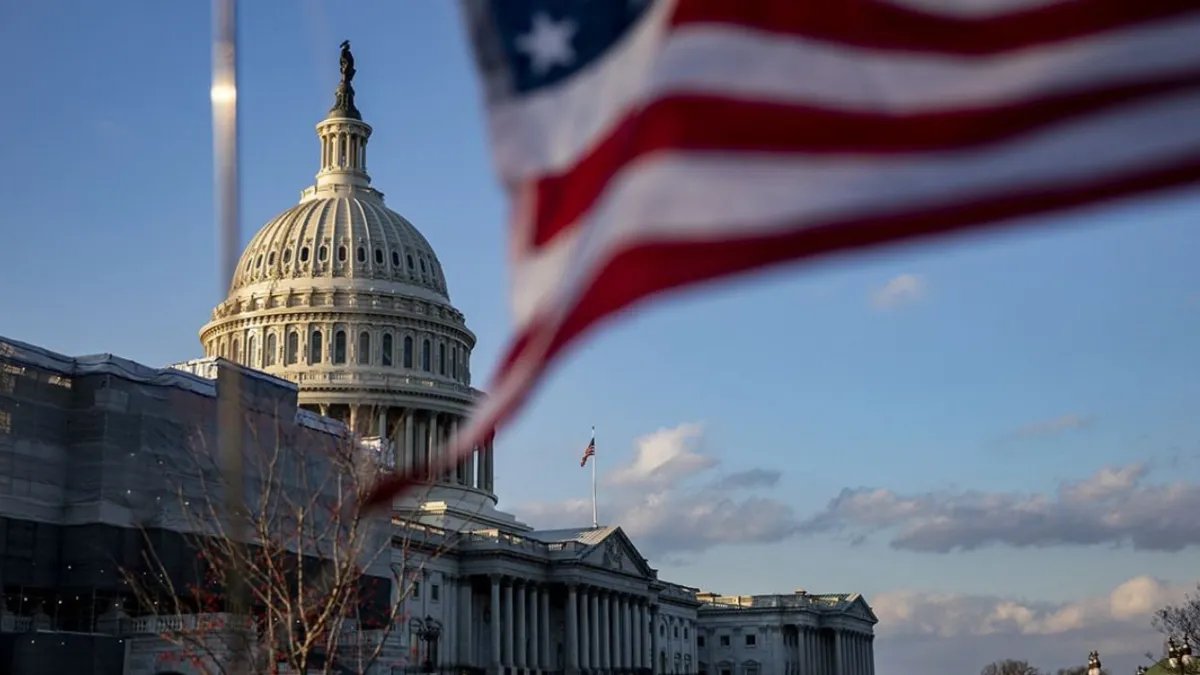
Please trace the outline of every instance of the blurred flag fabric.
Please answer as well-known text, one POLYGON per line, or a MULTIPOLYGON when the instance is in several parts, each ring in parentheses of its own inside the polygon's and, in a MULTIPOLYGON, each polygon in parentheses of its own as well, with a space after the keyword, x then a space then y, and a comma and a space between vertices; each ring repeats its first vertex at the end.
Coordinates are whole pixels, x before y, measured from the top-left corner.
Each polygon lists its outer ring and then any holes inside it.
POLYGON ((944 232, 1012 223, 1024 216, 1197 182, 1200 177, 1200 2, 1193 0, 461 0, 482 83, 495 168, 510 199, 511 303, 516 329, 485 400, 459 438, 465 448, 513 416, 557 356, 606 317, 664 291, 788 261, 944 232))

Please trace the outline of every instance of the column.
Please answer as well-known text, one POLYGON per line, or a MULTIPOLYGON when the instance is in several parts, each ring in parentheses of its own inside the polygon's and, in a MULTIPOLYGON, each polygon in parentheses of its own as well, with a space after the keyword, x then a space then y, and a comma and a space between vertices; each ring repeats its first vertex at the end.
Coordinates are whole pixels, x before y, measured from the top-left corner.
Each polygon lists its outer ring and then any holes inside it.
POLYGON ((633 664, 632 653, 632 618, 630 610, 630 599, 626 596, 622 596, 620 600, 621 632, 621 647, 620 652, 621 666, 625 668, 631 668, 633 664))
POLYGON ((634 614, 633 651, 634 657, 633 662, 635 667, 640 668, 645 667, 645 623, 644 600, 640 598, 636 602, 634 608, 634 614))
POLYGON ((590 634, 589 641, 590 654, 589 657, 589 668, 596 669, 600 667, 600 634, 599 611, 599 595, 597 590, 593 589, 589 596, 589 601, 588 605, 590 634))
POLYGON ((652 673, 660 675, 658 667, 659 663, 658 657, 659 647, 658 642, 659 638, 658 627, 658 620, 657 606, 652 605, 650 609, 650 620, 649 624, 650 636, 650 645, 651 651, 650 656, 651 660, 650 667, 652 673))
POLYGON ((605 596, 602 591, 598 600, 599 616, 599 621, 598 666, 602 669, 609 668, 611 664, 610 657, 610 633, 608 603, 605 596))
POLYGON ((472 588, 470 577, 464 577, 463 582, 459 589, 459 622, 461 638, 459 642, 459 652, 458 659, 460 663, 469 666, 474 666, 474 642, 472 632, 473 627, 472 588))
POLYGON ((437 466, 437 458, 438 444, 437 439, 438 417, 438 413, 430 412, 428 415, 425 437, 422 450, 423 458, 423 465, 425 468, 425 476, 432 481, 436 481, 437 477, 433 472, 433 467, 437 466))
POLYGON ((579 667, 578 650, 578 628, 577 624, 578 608, 577 589, 573 584, 568 586, 568 595, 566 611, 567 634, 566 639, 566 668, 568 673, 576 673, 579 667))
POLYGON ((844 647, 843 631, 839 629, 833 630, 834 646, 833 650, 834 662, 834 675, 846 675, 844 668, 843 646, 844 647))
POLYGON ((592 669, 591 654, 591 623, 589 619, 589 599, 592 592, 586 586, 580 589, 579 636, 580 668, 585 669, 592 669))
POLYGON ((503 628, 504 646, 503 665, 510 667, 514 666, 514 634, 513 599, 513 589, 512 580, 506 580, 504 584, 503 613, 503 628))
POLYGON ((618 595, 613 595, 611 607, 612 612, 613 650, 612 648, 613 659, 612 663, 614 668, 622 668, 624 665, 624 652, 626 648, 623 638, 624 623, 623 610, 623 598, 618 595))
POLYGON ((617 598, 615 594, 608 595, 608 614, 609 618, 608 625, 610 638, 608 646, 609 650, 609 661, 611 669, 619 667, 619 650, 620 646, 619 615, 617 598))
POLYGON ((526 630, 526 589, 524 581, 516 585, 515 623, 514 638, 516 646, 514 664, 518 669, 524 669, 527 665, 526 657, 527 653, 526 630))
POLYGON ((501 655, 500 606, 501 602, 500 581, 499 576, 493 575, 490 579, 491 584, 490 591, 491 633, 491 661, 493 669, 498 672, 502 665, 501 655))
POLYGON ((869 635, 867 640, 868 662, 868 675, 875 675, 875 665, 873 648, 874 634, 869 635))
POLYGON ((527 662, 530 669, 535 671, 543 668, 540 658, 541 652, 539 645, 542 635, 540 630, 539 613, 539 589, 537 585, 531 584, 529 590, 529 628, 530 636, 527 657, 527 662))
POLYGON ((553 662, 551 654, 550 614, 549 607, 549 588, 543 588, 539 594, 540 602, 540 610, 539 615, 541 624, 539 629, 540 641, 539 639, 541 653, 540 660, 543 669, 553 670, 557 667, 553 662))
MULTIPOLYGON (((443 621, 444 631, 438 644, 438 664, 443 666, 452 664, 455 658, 454 646, 458 643, 456 622, 452 621, 443 621)), ((454 616, 451 609, 452 604, 457 592, 456 580, 448 575, 443 575, 442 602, 444 606, 443 620, 447 614, 454 616)))

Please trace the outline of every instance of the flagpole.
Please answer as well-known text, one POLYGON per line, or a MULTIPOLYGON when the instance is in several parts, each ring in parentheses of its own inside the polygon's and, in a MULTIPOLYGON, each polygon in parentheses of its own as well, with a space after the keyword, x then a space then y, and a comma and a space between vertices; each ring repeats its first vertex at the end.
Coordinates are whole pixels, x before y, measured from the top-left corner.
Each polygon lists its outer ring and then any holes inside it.
MULTIPOLYGON (((592 504, 593 528, 598 528, 597 502, 596 483, 596 464, 598 460, 598 453, 594 452, 592 458, 592 504)), ((592 444, 594 449, 595 437, 595 428, 593 425, 592 430, 592 444)))

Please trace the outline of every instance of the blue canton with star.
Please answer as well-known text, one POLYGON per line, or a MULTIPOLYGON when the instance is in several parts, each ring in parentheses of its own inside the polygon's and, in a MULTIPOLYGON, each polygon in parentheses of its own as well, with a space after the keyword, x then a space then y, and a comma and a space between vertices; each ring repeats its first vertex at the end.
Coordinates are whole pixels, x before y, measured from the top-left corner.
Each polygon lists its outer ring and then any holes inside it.
POLYGON ((488 7, 492 25, 499 35, 493 36, 506 62, 513 93, 523 94, 554 85, 570 77, 600 58, 627 33, 652 4, 651 0, 490 0, 488 7))

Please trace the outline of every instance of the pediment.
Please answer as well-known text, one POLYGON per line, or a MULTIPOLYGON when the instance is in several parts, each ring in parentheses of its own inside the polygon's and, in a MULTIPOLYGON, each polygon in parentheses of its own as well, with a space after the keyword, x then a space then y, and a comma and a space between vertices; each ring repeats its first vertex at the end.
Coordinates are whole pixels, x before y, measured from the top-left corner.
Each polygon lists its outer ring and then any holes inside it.
POLYGON ((844 613, 852 617, 857 618, 872 623, 877 623, 878 620, 874 613, 861 595, 855 595, 850 604, 844 609, 844 613))
POLYGON ((633 544, 620 528, 616 528, 604 539, 592 547, 584 557, 584 561, 601 568, 633 574, 647 577, 652 576, 652 570, 633 544))

